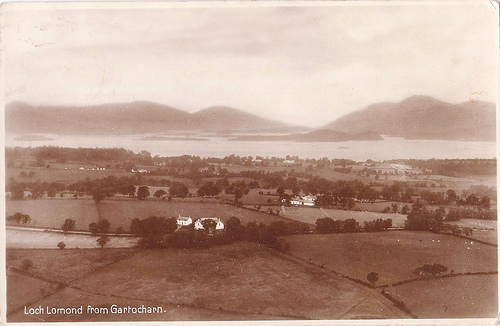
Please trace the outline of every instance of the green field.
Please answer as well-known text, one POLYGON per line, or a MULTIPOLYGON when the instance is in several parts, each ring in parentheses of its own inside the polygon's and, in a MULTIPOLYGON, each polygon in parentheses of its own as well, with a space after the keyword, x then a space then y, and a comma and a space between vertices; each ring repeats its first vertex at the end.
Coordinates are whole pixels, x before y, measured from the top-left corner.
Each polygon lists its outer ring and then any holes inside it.
POLYGON ((7 271, 7 306, 9 311, 23 308, 26 304, 34 302, 42 298, 46 294, 54 291, 56 286, 51 283, 10 271, 7 271))
POLYGON ((15 249, 7 249, 6 264, 7 269, 15 268, 19 269, 23 260, 28 259, 32 260, 34 264, 33 268, 29 270, 29 272, 48 279, 57 281, 68 282, 84 276, 109 264, 125 258, 137 252, 137 249, 117 249, 95 250, 86 249, 56 250, 37 250, 15 249))
POLYGON ((456 225, 463 228, 463 227, 467 227, 475 229, 480 229, 497 230, 497 220, 490 220, 470 219, 460 219, 462 220, 451 222, 446 222, 448 223, 456 225))
MULTIPOLYGON (((392 219, 394 227, 400 227, 404 226, 404 222, 406 219, 406 215, 398 214, 355 211, 332 209, 328 209, 308 207, 296 207, 293 206, 289 207, 281 207, 280 211, 280 215, 294 220, 314 225, 319 218, 329 217, 338 220, 343 220, 352 218, 359 222, 362 227, 364 221, 369 221, 380 218, 385 219, 392 219)), ((267 208, 263 206, 262 210, 266 210, 267 208)), ((276 209, 276 206, 271 208, 276 209)))
POLYGON ((488 243, 496 245, 498 244, 498 238, 497 231, 495 230, 474 230, 472 235, 468 236, 468 238, 476 239, 488 243))
MULTIPOLYGON (((18 212, 30 215, 31 219, 29 226, 56 228, 60 228, 66 219, 70 218, 76 221, 75 228, 79 230, 88 230, 88 224, 98 221, 98 212, 96 204, 91 199, 51 199, 29 200, 6 200, 6 215, 12 215, 18 212)), ((14 221, 12 225, 17 225, 14 221)))
POLYGON ((49 168, 40 167, 34 168, 6 168, 6 180, 12 177, 21 182, 45 181, 50 182, 55 182, 69 184, 88 178, 92 179, 101 178, 113 175, 118 177, 127 176, 133 176, 133 173, 120 170, 113 170, 115 169, 101 171, 93 170, 81 170, 77 169, 82 165, 74 164, 71 167, 68 163, 66 170, 64 167, 56 167, 56 166, 49 168), (21 171, 28 173, 32 171, 35 172, 35 178, 30 178, 27 177, 23 178, 18 175, 22 172, 21 171))
POLYGON ((414 278, 412 270, 425 264, 439 263, 447 267, 449 272, 454 269, 454 273, 475 272, 490 272, 498 270, 497 261, 497 248, 468 240, 448 235, 423 232, 395 231, 386 232, 330 234, 324 235, 290 236, 284 238, 290 245, 291 254, 339 273, 365 281, 368 273, 375 272, 379 274, 377 285, 392 284, 396 282, 414 278))
POLYGON ((498 274, 492 275, 471 275, 442 278, 414 282, 386 289, 387 292, 397 299, 404 302, 410 310, 420 318, 477 318, 481 317, 494 318, 498 317, 498 274))
MULTIPOLYGON (((237 243, 204 250, 176 250, 172 249, 128 251, 124 250, 8 250, 7 265, 12 266, 29 257, 36 263, 30 272, 45 277, 71 281, 68 288, 54 294, 33 305, 75 306, 84 305, 136 304, 143 302, 160 304, 168 310, 166 314, 146 317, 140 320, 247 320, 270 319, 339 319, 362 318, 409 318, 376 291, 338 277, 326 270, 293 259, 253 243, 237 243), (99 252, 110 252, 99 258, 99 252)), ((128 316, 107 315, 102 317, 90 316, 50 316, 46 321, 139 320, 128 316)), ((9 317, 9 321, 33 321, 30 317, 18 312, 9 317)), ((19 300, 17 291, 12 291, 7 296, 17 296, 11 300, 19 300)))
POLYGON ((218 217, 225 221, 232 216, 239 217, 243 225, 253 222, 268 224, 277 221, 279 217, 260 212, 245 209, 201 199, 194 201, 183 200, 165 201, 153 199, 141 201, 134 199, 115 199, 103 201, 96 205, 91 199, 45 199, 41 200, 7 200, 6 209, 7 215, 13 215, 16 211, 31 215, 32 221, 29 226, 60 228, 66 218, 70 218, 76 221, 75 228, 79 230, 88 230, 88 225, 99 220, 99 218, 106 219, 110 222, 112 231, 121 226, 127 231, 133 218, 144 219, 153 215, 170 217, 185 216, 190 216, 194 219, 202 217, 218 217))

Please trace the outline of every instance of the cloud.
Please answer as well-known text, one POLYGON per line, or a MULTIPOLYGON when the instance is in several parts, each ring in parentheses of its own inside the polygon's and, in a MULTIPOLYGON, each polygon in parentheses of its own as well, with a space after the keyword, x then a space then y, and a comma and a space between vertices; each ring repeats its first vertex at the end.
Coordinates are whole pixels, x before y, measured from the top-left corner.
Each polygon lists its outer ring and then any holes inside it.
POLYGON ((392 3, 386 4, 361 2, 334 4, 323 3, 304 7, 287 5, 277 6, 193 8, 52 10, 14 10, 7 13, 2 36, 2 47, 5 64, 4 75, 7 99, 47 104, 88 104, 119 101, 146 100, 156 101, 191 111, 218 104, 228 105, 275 119, 317 126, 341 115, 375 102, 396 101, 415 94, 431 95, 451 102, 465 101, 474 92, 477 99, 496 101, 498 14, 486 3, 392 3))

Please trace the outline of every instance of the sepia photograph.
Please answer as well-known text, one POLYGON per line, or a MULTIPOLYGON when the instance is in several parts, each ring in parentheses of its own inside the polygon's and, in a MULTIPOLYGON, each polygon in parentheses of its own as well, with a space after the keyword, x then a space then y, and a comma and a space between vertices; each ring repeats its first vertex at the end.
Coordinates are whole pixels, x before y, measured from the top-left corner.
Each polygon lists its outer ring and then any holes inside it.
POLYGON ((494 1, 252 1, 85 2, 3 3, 0 7, 0 104, 2 108, 2 206, 5 216, 0 239, 0 325, 122 322, 164 324, 239 323, 265 325, 436 325, 491 325, 499 323, 497 176, 499 75, 499 3, 494 1))

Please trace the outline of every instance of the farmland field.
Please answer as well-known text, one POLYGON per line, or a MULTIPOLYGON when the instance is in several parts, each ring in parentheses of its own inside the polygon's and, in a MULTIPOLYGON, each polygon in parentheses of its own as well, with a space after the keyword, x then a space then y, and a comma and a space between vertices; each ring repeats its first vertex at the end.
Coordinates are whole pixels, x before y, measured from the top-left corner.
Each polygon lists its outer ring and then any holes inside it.
POLYGON ((462 220, 451 222, 446 222, 448 223, 456 225, 460 227, 467 227, 475 229, 480 229, 497 230, 497 220, 491 220, 469 219, 460 219, 462 220))
MULTIPOLYGON (((57 249, 57 244, 62 241, 65 245, 65 249, 86 248, 99 248, 96 241, 99 237, 98 235, 72 234, 68 234, 61 232, 43 232, 43 229, 34 230, 26 228, 15 228, 17 229, 8 228, 6 231, 6 248, 21 248, 28 249, 32 248, 37 249, 57 249)), ((137 237, 131 237, 109 236, 106 244, 106 248, 130 248, 136 246, 138 239, 137 237)))
POLYGON ((476 318, 480 317, 487 318, 491 318, 498 317, 498 274, 492 275, 470 275, 433 279, 414 282, 386 289, 395 298, 404 302, 410 310, 420 318, 476 318))
POLYGON ((7 269, 14 268, 19 269, 23 260, 28 259, 32 260, 34 265, 29 271, 30 273, 46 279, 67 282, 74 280, 116 261, 123 259, 137 252, 137 249, 115 249, 93 250, 86 249, 58 250, 38 250, 34 249, 30 250, 22 249, 7 249, 6 260, 7 269))
MULTIPOLYGON (((120 322, 173 321, 179 321, 230 320, 258 320, 281 319, 281 318, 273 316, 240 314, 232 312, 210 309, 199 308, 174 304, 157 303, 146 300, 146 301, 105 296, 87 293, 71 288, 67 288, 39 302, 43 306, 57 307, 91 305, 97 307, 110 307, 113 303, 122 306, 142 306, 161 305, 165 310, 163 314, 90 314, 85 313, 82 315, 48 315, 44 316, 44 320, 48 322, 105 322, 116 321, 120 322)), ((28 316, 20 311, 9 317, 9 322, 35 322, 40 321, 34 316, 28 316)))
POLYGON ((48 199, 44 200, 24 200, 20 201, 12 200, 7 201, 6 211, 9 216, 17 212, 21 212, 30 215, 32 219, 30 226, 41 226, 53 228, 60 228, 66 218, 70 218, 76 221, 75 230, 87 230, 90 223, 97 222, 99 218, 106 219, 111 223, 111 231, 121 226, 127 231, 133 218, 144 219, 152 215, 172 217, 176 217, 180 214, 184 216, 190 216, 195 219, 202 217, 218 217, 225 221, 232 216, 238 217, 244 225, 250 222, 269 224, 279 219, 279 217, 233 206, 216 203, 185 201, 164 201, 153 199, 141 201, 134 199, 123 199, 105 200, 96 205, 91 199, 48 199))
POLYGON ((44 294, 48 293, 54 290, 55 286, 53 284, 27 276, 10 271, 7 271, 7 290, 9 294, 7 297, 7 305, 10 310, 18 309, 22 307, 26 304, 38 300, 44 296, 44 294))
POLYGON ((87 230, 90 223, 98 221, 98 212, 96 204, 92 200, 86 199, 41 199, 39 200, 10 200, 6 201, 6 215, 12 215, 18 212, 31 215, 31 221, 30 226, 56 228, 60 228, 66 219, 70 218, 76 221, 75 229, 82 230, 87 230))
MULTIPOLYGON (((369 221, 380 218, 385 219, 392 219, 394 227, 400 227, 404 226, 404 222, 406 219, 406 215, 399 214, 367 212, 354 211, 334 209, 313 208, 303 207, 282 207, 280 211, 280 215, 294 220, 314 225, 319 218, 330 217, 337 220, 343 220, 352 218, 359 222, 362 227, 364 221, 369 221)), ((267 208, 264 207, 261 209, 265 210, 267 208)))
POLYGON ((293 255, 325 267, 336 272, 365 281, 368 273, 375 272, 379 274, 377 285, 392 284, 396 282, 414 278, 413 270, 425 264, 441 263, 456 273, 471 272, 488 272, 497 271, 497 248, 468 240, 448 235, 420 232, 398 231, 386 231, 388 232, 331 234, 323 235, 291 236, 285 237, 290 246, 290 250, 293 255))
POLYGON ((474 230, 472 235, 468 236, 470 238, 479 240, 488 243, 496 245, 498 244, 498 240, 497 231, 495 230, 474 230))
MULTIPOLYGON (((73 280, 69 287, 37 303, 42 305, 77 306, 82 304, 109 305, 113 303, 130 304, 145 302, 160 304, 169 311, 155 320, 190 320, 295 319, 396 318, 408 318, 376 291, 338 277, 323 269, 284 258, 270 249, 251 243, 237 243, 204 250, 176 250, 172 249, 128 251, 113 249, 103 256, 101 264, 77 268, 99 260, 99 254, 109 250, 9 250, 7 257, 8 266, 16 265, 25 258, 32 258, 36 264, 31 272, 58 279, 63 274, 66 281, 73 280), (75 267, 77 274, 70 276, 75 267)), ((8 321, 31 321, 30 317, 17 313, 8 321)), ((106 315, 102 321, 122 320, 123 316, 106 315)), ((67 316, 59 320, 83 321, 82 316, 74 316, 71 320, 67 316)), ((97 320, 91 316, 89 320, 97 320)))
POLYGON ((68 163, 68 169, 60 168, 6 168, 6 181, 11 177, 17 178, 21 181, 31 182, 37 180, 41 181, 54 182, 69 184, 88 178, 92 179, 101 178, 113 175, 120 177, 123 176, 133 176, 133 173, 120 170, 110 170, 100 171, 84 170, 82 171, 77 169, 82 165, 77 164, 69 165, 68 163), (34 178, 18 178, 21 171, 28 173, 32 171, 36 173, 34 178))

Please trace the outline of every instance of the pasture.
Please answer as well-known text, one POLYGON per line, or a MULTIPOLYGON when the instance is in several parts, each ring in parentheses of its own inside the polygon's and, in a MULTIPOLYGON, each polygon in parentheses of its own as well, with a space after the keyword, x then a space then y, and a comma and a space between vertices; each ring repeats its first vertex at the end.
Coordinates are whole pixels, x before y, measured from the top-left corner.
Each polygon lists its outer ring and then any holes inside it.
POLYGON ((25 304, 34 302, 40 299, 46 294, 55 290, 56 285, 51 283, 27 276, 11 271, 7 271, 6 275, 7 281, 7 291, 8 293, 6 301, 8 312, 23 308, 25 304))
POLYGON ((50 168, 41 167, 31 168, 6 168, 6 180, 12 177, 21 182, 27 182, 40 181, 64 183, 68 185, 87 178, 94 179, 107 177, 113 175, 119 177, 126 176, 128 177, 133 176, 133 173, 122 170, 109 169, 107 170, 78 170, 81 165, 75 164, 72 166, 68 165, 67 169, 61 167, 57 168, 52 167, 50 168), (20 177, 21 170, 26 173, 35 172, 35 176, 33 178, 25 177, 20 177))
POLYGON ((488 243, 496 245, 498 245, 498 239, 497 230, 474 230, 472 235, 468 236, 468 238, 476 239, 488 243))
MULTIPOLYGON (((144 301, 132 299, 106 296, 86 293, 73 288, 66 288, 61 291, 49 297, 44 299, 39 303, 43 306, 58 307, 74 307, 91 305, 95 307, 109 307, 114 304, 121 306, 155 306, 159 305, 163 307, 165 313, 159 314, 87 314, 86 312, 82 315, 44 315, 43 318, 46 322, 140 322, 167 321, 193 321, 216 320, 224 321, 239 320, 264 320, 281 319, 275 316, 255 315, 250 315, 212 309, 199 308, 174 304, 167 304, 159 302, 144 301)), ((38 322, 37 316, 25 315, 20 311, 7 318, 9 322, 38 322)))
MULTIPOLYGON (((385 213, 366 212, 335 209, 330 209, 306 207, 297 207, 293 206, 287 207, 283 206, 280 210, 280 215, 294 220, 314 225, 319 218, 329 217, 337 220, 354 219, 359 222, 362 227, 364 221, 369 221, 380 218, 385 219, 392 219, 394 227, 400 227, 404 226, 404 222, 406 219, 406 215, 399 214, 385 213)), ((261 209, 264 210, 268 208, 264 207, 261 209)), ((276 206, 271 208, 276 209, 276 206)))
POLYGON ((456 225, 462 228, 464 227, 468 227, 474 229, 495 230, 497 230, 497 220, 490 220, 470 219, 460 219, 462 220, 451 222, 446 222, 451 224, 456 225))
MULTIPOLYGON (((160 315, 49 316, 47 321, 94 321, 183 320, 336 319, 365 318, 408 318, 376 291, 336 276, 328 271, 284 257, 270 249, 251 243, 236 243, 231 245, 219 246, 204 250, 177 250, 173 249, 127 250, 112 249, 96 250, 7 250, 7 267, 17 266, 26 258, 34 260, 34 266, 30 272, 48 279, 69 282, 69 286, 33 305, 67 306, 120 304, 124 305, 159 304, 168 311, 160 315)), ((10 317, 9 321, 34 321, 29 317, 19 312, 10 317)), ((19 303, 23 300, 15 290, 7 294, 19 303)))
POLYGON ((269 224, 280 219, 277 216, 224 204, 216 203, 211 200, 198 199, 198 201, 188 200, 171 201, 152 199, 143 200, 120 198, 105 200, 97 204, 90 199, 55 199, 27 200, 7 200, 6 205, 7 216, 20 212, 31 215, 32 222, 26 226, 54 228, 60 229, 65 219, 70 218, 76 221, 75 230, 88 230, 88 225, 101 219, 107 219, 111 224, 111 231, 121 226, 124 230, 129 230, 131 222, 134 218, 144 219, 153 215, 171 217, 190 216, 194 219, 202 217, 218 217, 225 221, 233 216, 238 217, 243 225, 253 222, 269 224))
POLYGON ((494 318, 498 317, 498 274, 491 275, 470 275, 431 279, 414 282, 386 289, 387 292, 397 299, 404 302, 409 309, 420 318, 494 318))
POLYGON ((379 274, 379 279, 376 285, 391 284, 401 281, 414 278, 413 270, 425 264, 439 263, 447 267, 449 273, 452 269, 454 273, 475 272, 490 272, 498 270, 497 261, 497 248, 461 238, 448 235, 423 232, 397 231, 388 231, 384 232, 329 234, 322 235, 290 236, 284 238, 290 245, 290 252, 295 256, 348 276, 365 281, 368 273, 375 272, 379 274))
POLYGON ((6 265, 7 269, 15 268, 20 270, 23 259, 29 259, 33 261, 33 266, 28 272, 42 278, 59 282, 69 282, 75 280, 116 261, 124 259, 136 253, 136 249, 108 249, 103 250, 85 249, 58 250, 18 249, 6 249, 6 265))
POLYGON ((400 313, 390 304, 378 296, 374 297, 372 290, 335 276, 312 266, 307 266, 283 259, 277 256, 269 249, 250 243, 239 243, 231 245, 214 247, 208 250, 144 250, 128 259, 118 262, 74 283, 86 292, 142 299, 213 309, 232 311, 245 314, 261 314, 270 316, 294 318, 337 319, 349 313, 357 304, 366 299, 375 303, 359 313, 365 316, 393 318, 400 313))
MULTIPOLYGON (((97 222, 99 218, 99 213, 96 204, 90 199, 71 199, 67 198, 63 199, 56 198, 54 199, 25 200, 6 200, 6 215, 12 215, 18 212, 30 215, 31 221, 28 226, 55 228, 60 229, 65 220, 69 218, 76 221, 75 230, 88 230, 88 225, 93 222, 97 222)), ((14 222, 10 222, 11 225, 18 225, 14 222)))
MULTIPOLYGON (((43 229, 38 229, 34 230, 25 228, 7 228, 6 233, 6 248, 43 249, 58 249, 57 244, 62 241, 65 245, 65 249, 92 248, 100 248, 96 241, 100 237, 96 235, 76 234, 66 234, 62 232, 43 232, 43 229)), ((136 246, 139 238, 135 237, 128 237, 108 236, 109 240, 104 247, 109 248, 131 248, 136 246)))

